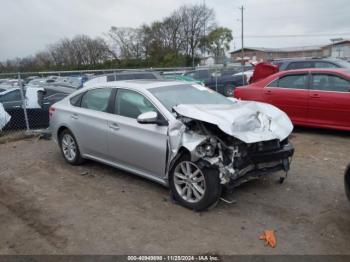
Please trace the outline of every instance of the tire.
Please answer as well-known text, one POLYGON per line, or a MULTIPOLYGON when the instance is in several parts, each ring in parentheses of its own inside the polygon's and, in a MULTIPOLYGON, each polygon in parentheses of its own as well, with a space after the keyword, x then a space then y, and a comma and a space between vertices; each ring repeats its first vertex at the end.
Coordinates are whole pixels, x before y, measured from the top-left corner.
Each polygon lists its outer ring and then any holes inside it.
POLYGON ((174 198, 177 202, 183 206, 196 211, 201 211, 209 208, 219 201, 222 190, 219 177, 219 172, 217 169, 204 167, 205 168, 200 168, 197 164, 189 160, 189 156, 181 156, 176 162, 171 169, 169 179, 169 185, 174 198), (192 179, 189 174, 185 175, 185 170, 188 170, 188 166, 191 171, 192 179))
POLYGON ((84 160, 81 156, 79 148, 76 140, 73 134, 68 129, 64 129, 66 130, 62 131, 59 137, 59 143, 62 155, 64 157, 65 161, 72 165, 80 165, 84 160))

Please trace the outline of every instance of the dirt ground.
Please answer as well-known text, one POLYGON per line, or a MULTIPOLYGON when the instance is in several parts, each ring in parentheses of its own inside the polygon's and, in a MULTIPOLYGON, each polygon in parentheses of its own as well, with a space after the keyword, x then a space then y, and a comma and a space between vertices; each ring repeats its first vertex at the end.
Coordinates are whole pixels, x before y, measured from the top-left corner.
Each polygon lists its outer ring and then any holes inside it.
POLYGON ((231 197, 237 200, 237 204, 227 204, 222 202, 214 209, 207 212, 197 213, 172 203, 169 199, 168 190, 159 185, 119 170, 90 161, 79 167, 74 167, 65 163, 53 141, 30 139, 0 145, 0 254, 206 254, 210 253, 222 255, 233 254, 350 254, 350 204, 344 195, 343 174, 346 166, 350 159, 350 133, 305 129, 297 129, 293 134, 291 139, 296 149, 295 155, 288 178, 283 185, 277 184, 278 174, 256 181, 249 182, 236 190, 231 197), (265 246, 258 238, 265 229, 276 229, 277 247, 273 249, 265 246))

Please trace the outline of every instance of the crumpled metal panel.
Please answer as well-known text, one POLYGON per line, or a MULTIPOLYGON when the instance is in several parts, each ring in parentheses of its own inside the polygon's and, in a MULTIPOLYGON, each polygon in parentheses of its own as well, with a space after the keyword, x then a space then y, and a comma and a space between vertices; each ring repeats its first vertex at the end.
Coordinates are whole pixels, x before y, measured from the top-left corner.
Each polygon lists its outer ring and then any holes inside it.
POLYGON ((276 139, 283 140, 289 136, 293 129, 293 125, 290 119, 284 112, 273 106, 265 103, 240 101, 238 100, 231 105, 196 105, 182 104, 173 108, 178 114, 188 118, 194 119, 209 123, 216 125, 224 132, 246 143, 254 143, 262 141, 266 141, 276 139))
POLYGON ((11 120, 11 117, 5 110, 2 103, 0 103, 0 131, 4 128, 7 123, 11 120))

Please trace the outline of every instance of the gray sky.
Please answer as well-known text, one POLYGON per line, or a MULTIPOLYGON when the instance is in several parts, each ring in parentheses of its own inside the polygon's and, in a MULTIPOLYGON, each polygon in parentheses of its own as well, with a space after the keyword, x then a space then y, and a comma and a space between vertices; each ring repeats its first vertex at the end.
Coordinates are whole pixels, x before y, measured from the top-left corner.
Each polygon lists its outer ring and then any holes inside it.
MULTIPOLYGON (((71 37, 77 34, 86 34, 93 37, 102 35, 109 30, 110 26, 135 27, 164 17, 183 4, 190 3, 202 3, 202 0, 70 0, 0 0, 0 60, 10 58, 27 56, 44 49, 47 45, 65 37, 71 37)), ((240 26, 240 12, 237 8, 243 4, 245 8, 245 30, 247 37, 245 41, 245 46, 268 47, 282 47, 324 44, 329 43, 329 39, 337 37, 350 38, 350 0, 215 0, 206 0, 206 4, 215 10, 218 25, 228 27, 233 30, 235 38, 235 45, 238 49, 241 44, 239 37, 241 31, 240 26), (248 36, 263 35, 282 35, 294 35, 327 34, 327 36, 301 37, 252 38, 248 36), (341 33, 349 33, 342 36, 341 33)))

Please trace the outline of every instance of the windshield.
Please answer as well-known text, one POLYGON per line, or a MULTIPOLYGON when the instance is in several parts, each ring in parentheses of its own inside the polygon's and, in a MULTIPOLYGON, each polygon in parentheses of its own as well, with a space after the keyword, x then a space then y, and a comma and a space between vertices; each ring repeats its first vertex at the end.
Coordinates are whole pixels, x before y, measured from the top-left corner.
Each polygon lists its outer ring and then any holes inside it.
POLYGON ((232 104, 234 103, 224 96, 212 90, 207 88, 200 85, 192 84, 194 85, 184 85, 163 87, 153 88, 148 90, 171 112, 173 107, 182 104, 232 104))

